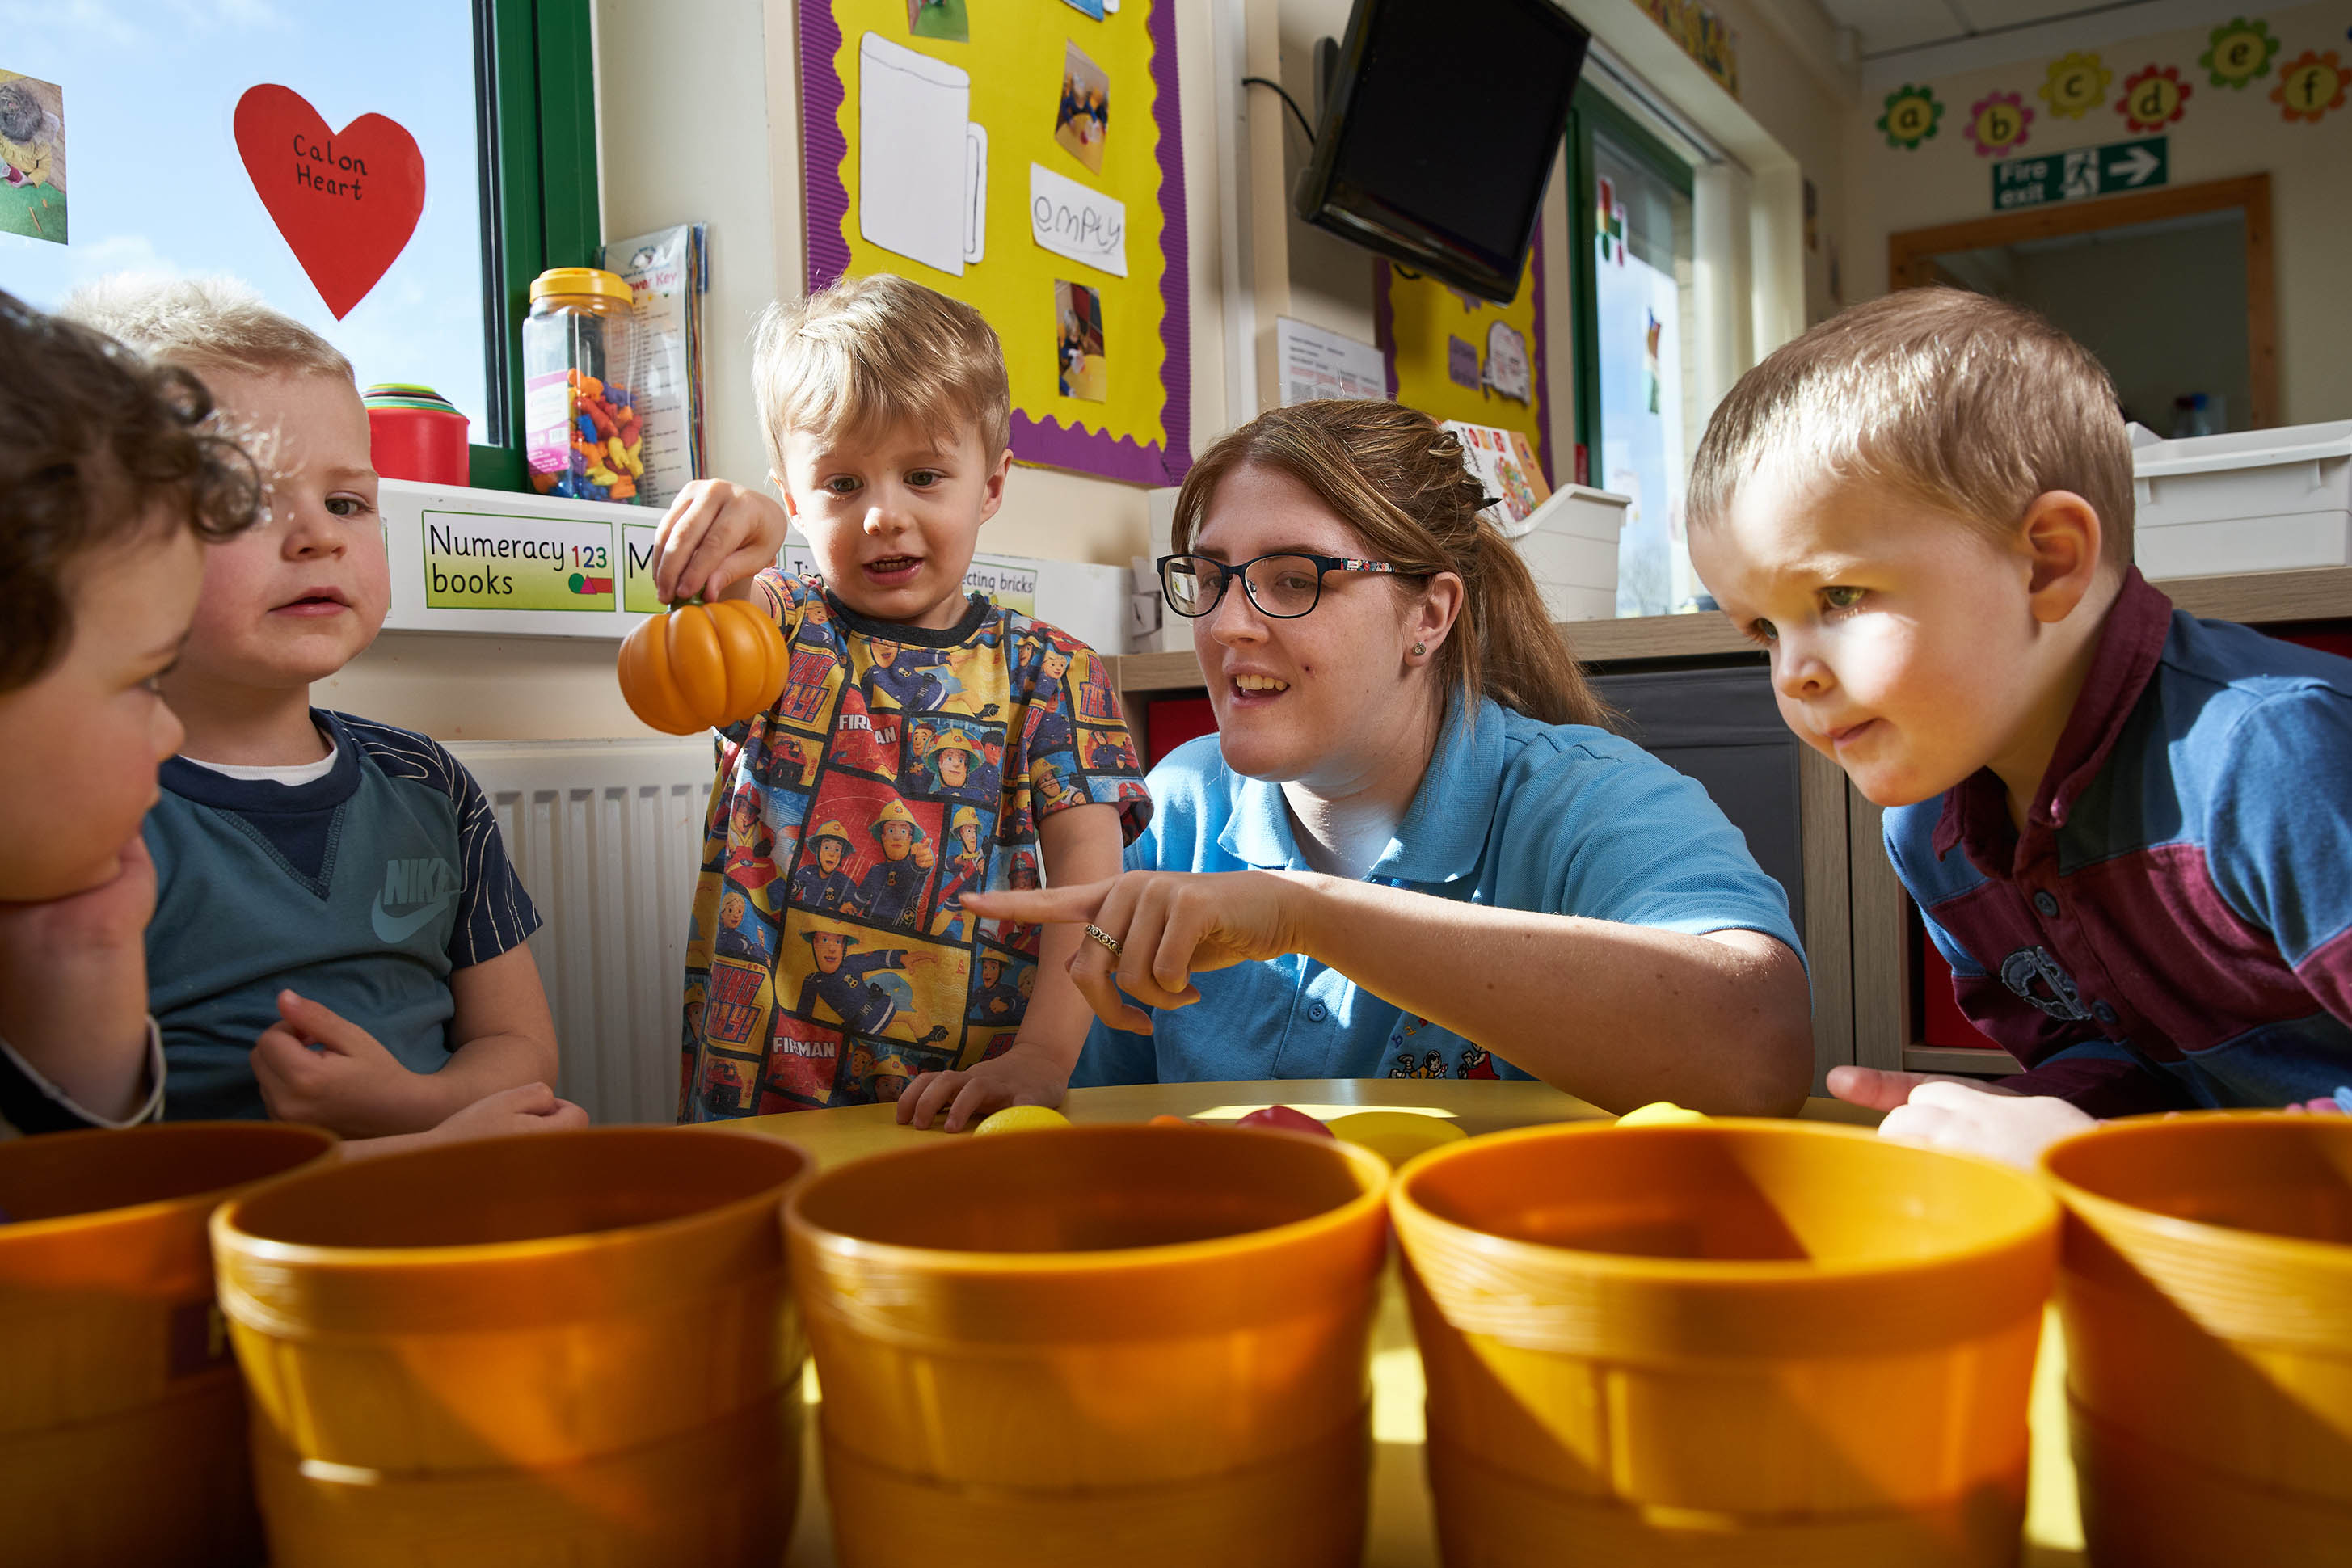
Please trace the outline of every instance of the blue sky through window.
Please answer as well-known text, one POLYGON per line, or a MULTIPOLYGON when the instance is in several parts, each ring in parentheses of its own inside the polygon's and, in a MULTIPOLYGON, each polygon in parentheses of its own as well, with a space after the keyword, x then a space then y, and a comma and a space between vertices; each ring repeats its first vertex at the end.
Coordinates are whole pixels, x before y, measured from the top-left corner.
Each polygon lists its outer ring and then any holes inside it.
POLYGON ((63 89, 70 239, 65 246, 0 232, 0 286, 39 307, 56 307, 76 285, 118 270, 236 276, 272 304, 320 331, 353 360, 360 382, 406 381, 432 384, 469 416, 475 442, 488 440, 471 0, 406 0, 395 6, 282 0, 0 0, 0 68, 57 83, 63 89), (424 208, 414 235, 382 279, 338 322, 257 195, 233 137, 233 113, 243 92, 258 83, 280 83, 310 100, 332 132, 372 111, 396 121, 416 139, 427 170, 424 208))

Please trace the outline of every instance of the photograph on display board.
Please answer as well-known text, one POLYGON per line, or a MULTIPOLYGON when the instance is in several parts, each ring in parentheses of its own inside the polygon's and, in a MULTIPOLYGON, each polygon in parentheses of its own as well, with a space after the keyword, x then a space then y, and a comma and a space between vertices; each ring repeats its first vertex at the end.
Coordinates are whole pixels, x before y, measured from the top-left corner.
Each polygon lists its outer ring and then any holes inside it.
POLYGON ((0 69, 0 163, 5 163, 5 186, 0 186, 0 230, 62 245, 68 244, 67 153, 62 89, 55 83, 0 69))
POLYGON ((1073 42, 1066 45, 1064 69, 1054 138, 1092 173, 1101 174, 1107 136, 1108 104, 1108 79, 1107 73, 1073 42))
POLYGON ((957 43, 969 42, 968 0, 907 0, 909 33, 913 36, 957 43))
POLYGON ((1058 325, 1056 346, 1059 393, 1064 396, 1101 403, 1107 396, 1108 370, 1100 295, 1095 288, 1059 279, 1055 284, 1055 312, 1058 325))

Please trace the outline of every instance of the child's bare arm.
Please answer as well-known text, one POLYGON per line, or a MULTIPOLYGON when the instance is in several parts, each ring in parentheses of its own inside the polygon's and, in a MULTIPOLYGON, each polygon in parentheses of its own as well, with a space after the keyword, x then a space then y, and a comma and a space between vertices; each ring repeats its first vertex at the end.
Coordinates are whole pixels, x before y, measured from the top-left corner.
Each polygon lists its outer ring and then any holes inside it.
POLYGON ((281 1021, 257 1039, 253 1058, 256 1075, 273 1117, 320 1125, 353 1138, 425 1131, 488 1095, 531 1083, 553 1084, 558 1073, 558 1056, 551 1016, 528 947, 520 944, 490 960, 453 972, 449 980, 455 1008, 448 1030, 457 1044, 447 1064, 434 1073, 416 1073, 406 1068, 361 1026, 291 991, 279 994, 281 1021))
POLYGON ((658 527, 655 567, 656 596, 666 604, 699 595, 705 599, 749 597, 753 574, 775 562, 786 537, 790 518, 782 505, 765 493, 719 479, 690 482, 676 498, 658 527))
MULTIPOLYGON (((1070 962, 1087 938, 1077 926, 1048 925, 1041 934, 1035 986, 1013 1045, 1003 1054, 966 1071, 924 1074, 911 1082, 898 1101, 898 1121, 927 1128, 944 1109, 943 1130, 953 1132, 991 1111, 1015 1103, 1058 1105, 1064 1099, 1094 1015, 1067 973, 1070 962)), ((1117 807, 1087 804, 1045 816, 1038 829, 1046 881, 1074 885, 1117 876, 1122 868, 1121 833, 1117 807)))
POLYGON ((113 880, 88 891, 42 903, 0 904, 0 1037, 45 1079, 91 1118, 110 1122, 126 1120, 146 1105, 156 1087, 151 1079, 144 931, 155 900, 155 872, 142 839, 135 833, 121 850, 121 868, 113 880))
POLYGON ((459 1110, 428 1131, 349 1141, 340 1146, 344 1159, 364 1158, 436 1144, 537 1131, 566 1131, 589 1126, 589 1117, 580 1106, 558 1098, 546 1083, 533 1082, 485 1097, 459 1110))

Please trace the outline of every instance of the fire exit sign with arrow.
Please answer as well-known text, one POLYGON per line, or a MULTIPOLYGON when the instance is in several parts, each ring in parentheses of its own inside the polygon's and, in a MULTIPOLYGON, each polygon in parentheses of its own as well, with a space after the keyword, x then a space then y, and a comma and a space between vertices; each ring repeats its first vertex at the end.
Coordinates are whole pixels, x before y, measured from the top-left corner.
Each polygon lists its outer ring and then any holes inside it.
POLYGON ((2168 137, 2157 136, 1997 163, 1992 166, 1992 205, 2001 211, 2152 188, 2167 184, 2168 169, 2168 137))

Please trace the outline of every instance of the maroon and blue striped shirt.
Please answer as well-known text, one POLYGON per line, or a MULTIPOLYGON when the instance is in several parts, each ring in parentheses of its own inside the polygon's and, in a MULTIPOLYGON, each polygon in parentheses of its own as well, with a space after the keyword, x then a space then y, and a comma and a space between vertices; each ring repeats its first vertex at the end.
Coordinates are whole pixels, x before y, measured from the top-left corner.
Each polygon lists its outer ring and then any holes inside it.
POLYGON ((2202 621, 2178 611, 2134 569, 2107 616, 2091 671, 2021 833, 2011 826, 2001 782, 1985 770, 1937 798, 1885 814, 1886 849, 1953 972, 1957 1001, 1974 1024, 2027 1067, 2007 1087, 2065 1098, 2098 1116, 2198 1106, 2273 1106, 2325 1096, 2352 1080, 2352 661, 2288 644, 2235 624, 2202 621))

